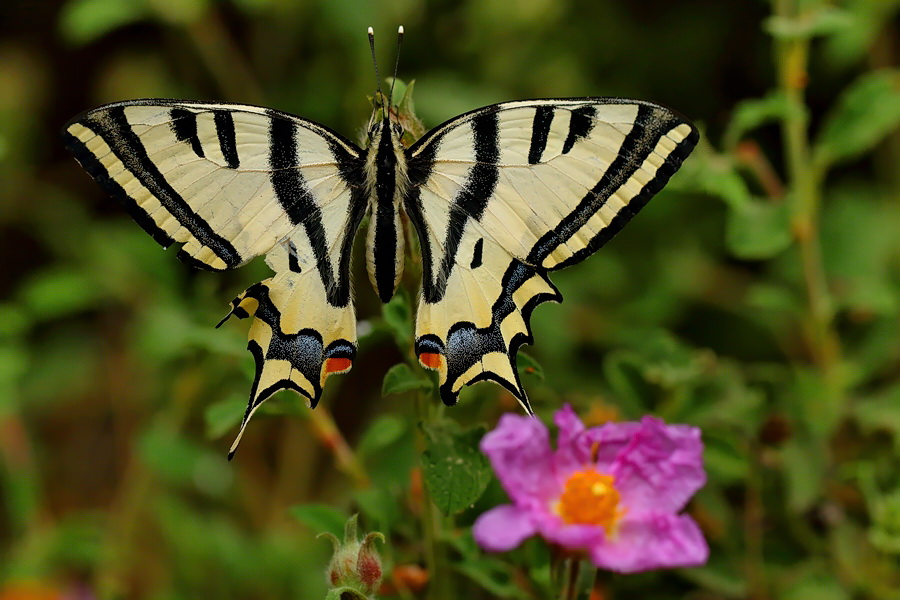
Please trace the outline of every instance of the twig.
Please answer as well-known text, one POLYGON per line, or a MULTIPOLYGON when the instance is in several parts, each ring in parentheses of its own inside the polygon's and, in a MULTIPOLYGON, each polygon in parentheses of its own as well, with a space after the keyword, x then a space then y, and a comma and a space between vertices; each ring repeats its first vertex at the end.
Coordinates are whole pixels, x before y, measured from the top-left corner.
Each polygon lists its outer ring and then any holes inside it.
MULTIPOLYGON (((776 39, 776 59, 780 88, 791 107, 782 117, 782 127, 786 148, 789 185, 793 193, 791 200, 791 227, 799 248, 810 315, 806 328, 815 361, 821 370, 833 400, 837 401, 843 393, 838 370, 841 352, 839 339, 832 326, 833 304, 827 285, 822 262, 819 235, 819 212, 821 201, 821 176, 812 161, 807 132, 807 113, 804 106, 803 92, 807 83, 807 70, 809 47, 809 38, 798 36, 787 39, 776 39)), ((776 14, 783 18, 798 18, 797 0, 778 0, 775 6, 776 14)))
POLYGON ((338 468, 352 478, 356 486, 361 489, 369 488, 371 481, 364 467, 339 430, 330 413, 324 406, 320 405, 316 409, 308 411, 309 422, 312 432, 325 448, 333 454, 338 468))

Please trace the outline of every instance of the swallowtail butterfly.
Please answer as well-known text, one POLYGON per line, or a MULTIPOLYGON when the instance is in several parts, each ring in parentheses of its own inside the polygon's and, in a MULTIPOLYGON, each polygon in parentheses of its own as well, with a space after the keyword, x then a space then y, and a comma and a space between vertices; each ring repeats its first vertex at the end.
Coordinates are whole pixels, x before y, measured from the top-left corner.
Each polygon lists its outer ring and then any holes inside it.
POLYGON ((293 389, 315 406, 328 376, 350 370, 358 348, 350 279, 351 246, 365 214, 369 215, 366 249, 367 271, 382 302, 390 300, 400 279, 404 254, 403 213, 418 236, 424 273, 416 314, 415 351, 422 366, 438 371, 440 395, 446 405, 455 405, 462 386, 491 379, 514 394, 528 413, 532 412, 515 366, 518 347, 532 341, 529 316, 538 303, 563 300, 548 274, 583 260, 612 238, 666 183, 698 142, 698 130, 673 111, 650 102, 602 97, 525 100, 491 105, 457 116, 431 130, 408 148, 401 145, 402 128, 385 106, 376 107, 365 150, 323 125, 273 109, 247 105, 163 99, 142 99, 109 104, 81 114, 64 127, 65 144, 91 176, 163 247, 181 243, 178 257, 194 267, 215 270, 233 269, 263 254, 274 275, 237 296, 227 317, 252 318, 248 348, 255 359, 256 371, 248 406, 229 458, 256 408, 279 389, 293 389))

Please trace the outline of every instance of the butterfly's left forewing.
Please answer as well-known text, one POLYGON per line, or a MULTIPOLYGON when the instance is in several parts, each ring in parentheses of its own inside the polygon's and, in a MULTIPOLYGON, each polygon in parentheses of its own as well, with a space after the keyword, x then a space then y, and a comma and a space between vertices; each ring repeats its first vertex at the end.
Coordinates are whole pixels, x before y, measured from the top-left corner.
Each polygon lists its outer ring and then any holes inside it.
POLYGON ((461 387, 489 378, 509 389, 530 413, 530 407, 517 374, 515 356, 520 344, 532 342, 529 321, 531 312, 539 302, 562 300, 547 273, 581 261, 610 239, 670 178, 695 145, 699 136, 691 124, 664 107, 637 101, 598 98, 525 101, 492 105, 463 115, 432 130, 408 151, 411 186, 403 204, 419 236, 423 262, 423 286, 416 321, 416 350, 422 365, 439 370, 441 397, 446 404, 455 404, 461 387))

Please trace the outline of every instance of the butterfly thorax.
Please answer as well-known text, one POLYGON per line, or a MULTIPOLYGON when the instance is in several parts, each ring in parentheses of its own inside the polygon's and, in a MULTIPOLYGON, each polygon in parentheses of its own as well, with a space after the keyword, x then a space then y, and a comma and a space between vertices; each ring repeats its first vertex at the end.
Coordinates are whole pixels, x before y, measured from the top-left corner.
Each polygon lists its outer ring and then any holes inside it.
POLYGON ((408 186, 407 168, 405 151, 400 141, 403 130, 396 131, 393 125, 383 121, 374 125, 370 133, 370 143, 367 150, 366 163, 366 182, 369 200, 369 222, 367 250, 367 268, 371 282, 382 301, 387 302, 392 296, 402 275, 404 242, 400 213, 403 196, 408 186))

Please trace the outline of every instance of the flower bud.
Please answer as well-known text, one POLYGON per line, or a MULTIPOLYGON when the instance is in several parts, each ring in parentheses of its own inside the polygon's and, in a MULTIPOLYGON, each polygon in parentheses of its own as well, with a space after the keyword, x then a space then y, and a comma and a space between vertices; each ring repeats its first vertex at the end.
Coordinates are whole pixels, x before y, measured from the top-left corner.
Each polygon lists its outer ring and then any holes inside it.
POLYGON ((360 542, 357 537, 357 515, 353 515, 346 523, 343 543, 330 533, 320 533, 319 537, 325 536, 331 540, 334 548, 334 553, 326 571, 327 581, 332 587, 354 592, 362 597, 367 597, 378 589, 382 579, 383 571, 380 557, 375 547, 375 538, 384 542, 384 536, 379 532, 371 532, 360 542))

